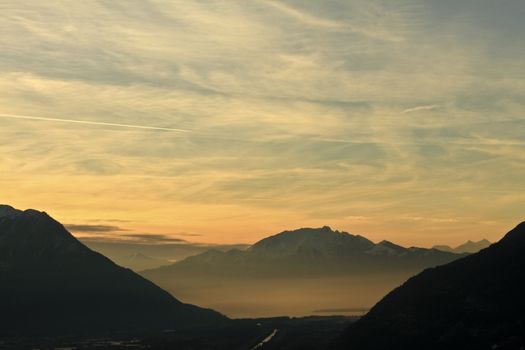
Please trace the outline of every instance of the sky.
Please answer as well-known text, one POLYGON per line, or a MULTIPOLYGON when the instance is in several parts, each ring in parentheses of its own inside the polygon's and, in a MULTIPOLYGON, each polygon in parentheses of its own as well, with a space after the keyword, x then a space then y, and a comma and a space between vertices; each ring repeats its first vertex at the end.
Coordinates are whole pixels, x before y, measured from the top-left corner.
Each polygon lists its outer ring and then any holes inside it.
POLYGON ((139 0, 45 1, 3 0, 0 9, 0 201, 17 207, 42 209, 74 229, 76 235, 127 239, 146 235, 204 243, 249 243, 286 229, 327 225, 378 241, 386 239, 405 245, 459 244, 468 239, 497 239, 525 218, 525 38, 525 3, 521 0, 362 0, 316 1, 239 0, 165 1, 139 0))

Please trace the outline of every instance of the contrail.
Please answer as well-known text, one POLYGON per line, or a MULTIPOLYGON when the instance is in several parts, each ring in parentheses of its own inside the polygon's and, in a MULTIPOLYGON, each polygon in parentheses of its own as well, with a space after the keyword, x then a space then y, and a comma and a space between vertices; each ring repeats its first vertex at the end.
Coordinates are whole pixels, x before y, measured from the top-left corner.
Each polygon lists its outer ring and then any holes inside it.
POLYGON ((420 105, 422 106, 417 106, 412 108, 406 109, 402 111, 403 114, 415 112, 420 111, 429 110, 433 110, 441 107, 439 106, 441 105, 420 105))
POLYGON ((46 121, 59 122, 72 123, 92 125, 107 126, 119 127, 140 129, 151 130, 156 130, 178 132, 191 132, 191 130, 185 129, 170 128, 150 126, 125 124, 113 123, 91 121, 70 119, 53 118, 33 116, 22 115, 6 114, 0 113, 0 117, 3 118, 21 119, 28 120, 35 120, 46 121))

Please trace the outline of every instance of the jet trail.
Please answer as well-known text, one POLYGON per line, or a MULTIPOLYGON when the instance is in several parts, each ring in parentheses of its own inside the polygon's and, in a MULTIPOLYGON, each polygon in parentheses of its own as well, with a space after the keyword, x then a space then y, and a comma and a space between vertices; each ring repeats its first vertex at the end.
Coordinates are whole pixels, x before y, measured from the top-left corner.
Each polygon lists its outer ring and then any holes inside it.
POLYGON ((22 119, 25 120, 35 120, 46 121, 59 122, 72 123, 92 125, 107 126, 119 127, 140 129, 151 130, 156 130, 178 132, 186 133, 187 132, 191 132, 191 130, 184 129, 170 128, 150 126, 125 124, 113 123, 91 121, 70 119, 52 118, 32 116, 22 115, 6 114, 0 113, 0 118, 22 119))

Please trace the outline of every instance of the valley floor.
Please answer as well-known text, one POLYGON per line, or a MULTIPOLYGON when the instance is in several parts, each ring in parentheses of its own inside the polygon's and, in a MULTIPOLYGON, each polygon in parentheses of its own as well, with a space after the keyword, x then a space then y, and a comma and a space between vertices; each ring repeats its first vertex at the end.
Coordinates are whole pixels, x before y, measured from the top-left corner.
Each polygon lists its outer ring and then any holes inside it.
POLYGON ((169 331, 139 335, 133 334, 117 334, 94 337, 32 338, 20 338, 0 341, 0 348, 12 350, 17 349, 63 350, 106 349, 116 350, 121 349, 148 349, 157 350, 170 349, 193 350, 275 350, 279 349, 296 350, 315 350, 324 349, 341 333, 343 329, 358 318, 340 316, 312 317, 294 318, 283 317, 258 319, 237 319, 225 326, 210 328, 196 328, 184 331, 169 331))

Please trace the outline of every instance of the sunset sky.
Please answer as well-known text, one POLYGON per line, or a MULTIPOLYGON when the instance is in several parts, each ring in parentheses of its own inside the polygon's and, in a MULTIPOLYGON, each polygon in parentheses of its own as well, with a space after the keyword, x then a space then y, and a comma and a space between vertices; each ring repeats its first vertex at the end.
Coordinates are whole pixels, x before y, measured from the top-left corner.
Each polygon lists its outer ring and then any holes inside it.
POLYGON ((458 244, 468 239, 496 239, 525 218, 525 3, 521 0, 456 0, 226 1, 9 1, 0 4, 0 202, 18 207, 43 209, 65 224, 77 225, 76 235, 127 239, 136 234, 212 243, 250 243, 281 230, 324 225, 362 235, 377 241, 387 239, 406 245, 458 244))

